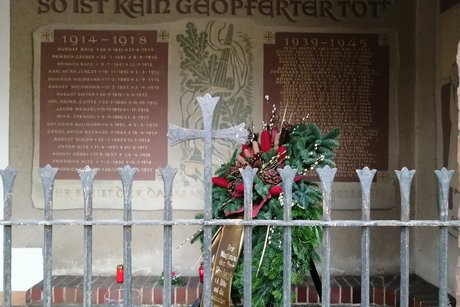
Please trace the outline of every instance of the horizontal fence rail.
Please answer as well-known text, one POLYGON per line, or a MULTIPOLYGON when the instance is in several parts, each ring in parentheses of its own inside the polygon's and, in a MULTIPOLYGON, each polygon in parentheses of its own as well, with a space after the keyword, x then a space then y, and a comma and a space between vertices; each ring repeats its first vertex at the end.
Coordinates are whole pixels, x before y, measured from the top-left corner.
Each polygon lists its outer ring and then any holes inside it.
POLYGON ((11 221, 0 220, 0 226, 43 226, 47 225, 58 226, 129 226, 164 226, 187 225, 210 226, 238 225, 247 226, 273 226, 306 227, 316 226, 331 227, 419 227, 460 227, 460 220, 439 221, 437 220, 412 220, 408 221, 392 220, 372 220, 368 221, 354 220, 333 220, 329 221, 315 220, 292 220, 287 222, 278 220, 255 220, 247 221, 236 219, 218 219, 207 221, 200 219, 179 219, 170 221, 158 220, 149 220, 137 219, 130 221, 126 221, 119 219, 101 219, 89 221, 74 219, 57 219, 52 221, 40 220, 9 220, 11 221))

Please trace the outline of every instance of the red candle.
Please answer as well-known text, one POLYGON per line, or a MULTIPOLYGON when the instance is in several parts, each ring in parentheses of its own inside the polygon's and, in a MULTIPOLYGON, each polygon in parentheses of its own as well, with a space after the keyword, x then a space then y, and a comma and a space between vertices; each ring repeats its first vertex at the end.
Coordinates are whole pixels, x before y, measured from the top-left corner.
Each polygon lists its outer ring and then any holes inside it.
POLYGON ((116 279, 117 283, 123 283, 124 279, 124 272, 123 265, 118 265, 116 271, 116 279))
POLYGON ((203 283, 204 279, 204 269, 203 262, 201 262, 201 264, 199 268, 199 274, 200 282, 203 283))

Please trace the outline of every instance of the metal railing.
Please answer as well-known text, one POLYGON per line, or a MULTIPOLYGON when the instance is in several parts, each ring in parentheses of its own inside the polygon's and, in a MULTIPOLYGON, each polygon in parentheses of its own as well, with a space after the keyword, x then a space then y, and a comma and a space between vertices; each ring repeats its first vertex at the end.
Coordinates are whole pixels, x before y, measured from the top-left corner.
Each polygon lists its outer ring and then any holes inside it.
POLYGON ((447 269, 448 227, 460 225, 460 221, 448 221, 448 191, 453 172, 445 169, 435 171, 439 185, 439 220, 410 220, 409 215, 411 182, 416 170, 404 169, 395 171, 400 184, 401 200, 401 218, 397 220, 370 220, 371 203, 370 192, 375 171, 366 167, 356 171, 360 181, 362 192, 362 220, 331 220, 331 199, 332 185, 337 169, 326 166, 317 170, 320 179, 323 197, 323 220, 292 220, 291 212, 293 179, 297 171, 288 166, 279 170, 282 180, 284 195, 284 220, 252 220, 252 185, 256 170, 249 167, 240 170, 244 181, 244 202, 245 206, 243 219, 213 219, 211 208, 211 172, 212 139, 219 138, 234 140, 241 142, 246 140, 245 130, 242 125, 228 129, 217 131, 211 130, 213 110, 218 100, 208 95, 198 98, 203 114, 204 130, 189 130, 170 125, 169 136, 172 145, 190 139, 203 138, 205 143, 204 162, 204 219, 172 219, 172 188, 176 170, 169 166, 160 170, 164 183, 165 194, 163 219, 153 220, 132 219, 132 186, 136 169, 128 166, 119 169, 124 195, 123 219, 93 219, 92 203, 94 178, 97 171, 87 166, 83 169, 78 170, 83 188, 84 215, 82 219, 53 219, 53 198, 54 180, 58 170, 48 165, 40 169, 44 195, 44 218, 40 220, 28 220, 12 219, 12 196, 16 171, 9 168, 0 171, 3 180, 4 200, 4 218, 0 222, 4 229, 3 247, 4 251, 4 306, 11 306, 11 266, 12 226, 36 225, 43 226, 44 232, 43 259, 43 306, 52 306, 52 255, 53 227, 61 225, 70 225, 84 228, 84 281, 83 302, 84 306, 91 306, 92 254, 93 225, 117 225, 123 228, 124 302, 124 306, 130 306, 132 291, 132 257, 131 250, 133 226, 164 226, 163 273, 164 279, 163 302, 165 306, 171 306, 172 277, 172 228, 176 225, 201 225, 204 229, 204 278, 202 300, 204 306, 212 306, 211 295, 211 227, 217 225, 244 225, 244 306, 250 306, 252 299, 252 275, 251 264, 252 228, 256 226, 280 226, 284 228, 283 245, 284 260, 283 281, 283 306, 291 306, 291 227, 302 227, 319 226, 323 228, 323 234, 321 256, 322 306, 330 306, 330 269, 331 247, 330 231, 332 227, 361 227, 361 306, 369 306, 369 292, 370 228, 380 226, 399 227, 401 239, 400 253, 401 271, 400 306, 407 307, 409 302, 409 228, 414 227, 435 227, 439 229, 439 306, 448 306, 447 281, 447 269))

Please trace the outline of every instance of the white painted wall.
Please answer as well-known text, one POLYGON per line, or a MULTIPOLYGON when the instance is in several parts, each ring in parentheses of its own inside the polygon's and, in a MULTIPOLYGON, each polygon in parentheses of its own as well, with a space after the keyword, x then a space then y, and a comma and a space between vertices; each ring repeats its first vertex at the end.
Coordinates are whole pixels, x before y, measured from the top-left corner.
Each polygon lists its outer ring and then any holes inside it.
MULTIPOLYGON (((10 48, 9 44, 10 38, 10 1, 0 1, 0 43, 0 81, 0 168, 3 169, 7 167, 9 163, 8 153, 9 149, 9 88, 10 58, 10 48)), ((14 248, 12 252, 12 291, 26 291, 33 285, 41 280, 43 276, 42 257, 41 249, 37 248, 14 248)), ((0 257, 0 269, 3 273, 3 257, 0 257)), ((3 200, 3 188, 0 188, 0 199, 3 200)), ((0 228, 0 239, 3 239, 3 228, 0 228)), ((3 244, 0 244, 0 254, 3 256, 3 244)), ((0 283, 0 289, 3 289, 3 274, 0 283)), ((3 218, 3 208, 0 209, 0 218, 3 218)))
MULTIPOLYGON (((0 40, 3 44, 0 44, 0 168, 5 168, 8 164, 8 138, 9 92, 9 44, 8 44, 10 37, 9 33, 10 31, 9 1, 0 1, 0 40)), ((3 200, 3 189, 0 193, 1 193, 3 200)), ((0 215, 3 216, 3 210, 0 215)))
MULTIPOLYGON (((9 126, 9 44, 4 43, 0 45, 0 168, 3 169, 8 165, 8 148, 9 140, 8 142, 9 126)), ((9 26, 9 1, 2 1, 0 4, 0 41, 5 42, 9 42, 10 35, 9 34, 10 27, 9 26)), ((0 266, 1 272, 3 272, 3 257, 1 257, 0 266)), ((3 204, 3 187, 0 190, 0 196, 3 204)), ((3 218, 3 206, 1 206, 0 217, 3 218)), ((1 289, 3 289, 3 275, 0 281, 1 289)), ((3 237, 3 228, 0 228, 0 237, 3 237)), ((0 244, 0 250, 3 256, 3 244, 0 244)))

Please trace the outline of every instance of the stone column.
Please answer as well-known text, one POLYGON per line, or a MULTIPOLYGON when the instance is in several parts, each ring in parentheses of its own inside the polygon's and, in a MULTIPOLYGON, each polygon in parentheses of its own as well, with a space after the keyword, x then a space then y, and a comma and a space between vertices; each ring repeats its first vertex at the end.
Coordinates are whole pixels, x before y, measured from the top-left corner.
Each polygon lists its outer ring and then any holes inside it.
MULTIPOLYGON (((460 303, 460 257, 458 257, 456 271, 456 301, 460 303)), ((460 115, 459 113, 458 130, 458 134, 457 141, 458 139, 457 156, 457 162, 460 166, 460 115)), ((458 70, 459 78, 460 80, 460 41, 458 45, 457 52, 456 61, 458 70)), ((460 110, 460 86, 457 86, 457 96, 458 110, 460 110)), ((459 237, 458 245, 460 248, 460 235, 459 237)), ((458 217, 460 220, 460 209, 458 213, 458 217)), ((460 173, 456 175, 460 177, 460 173)))

